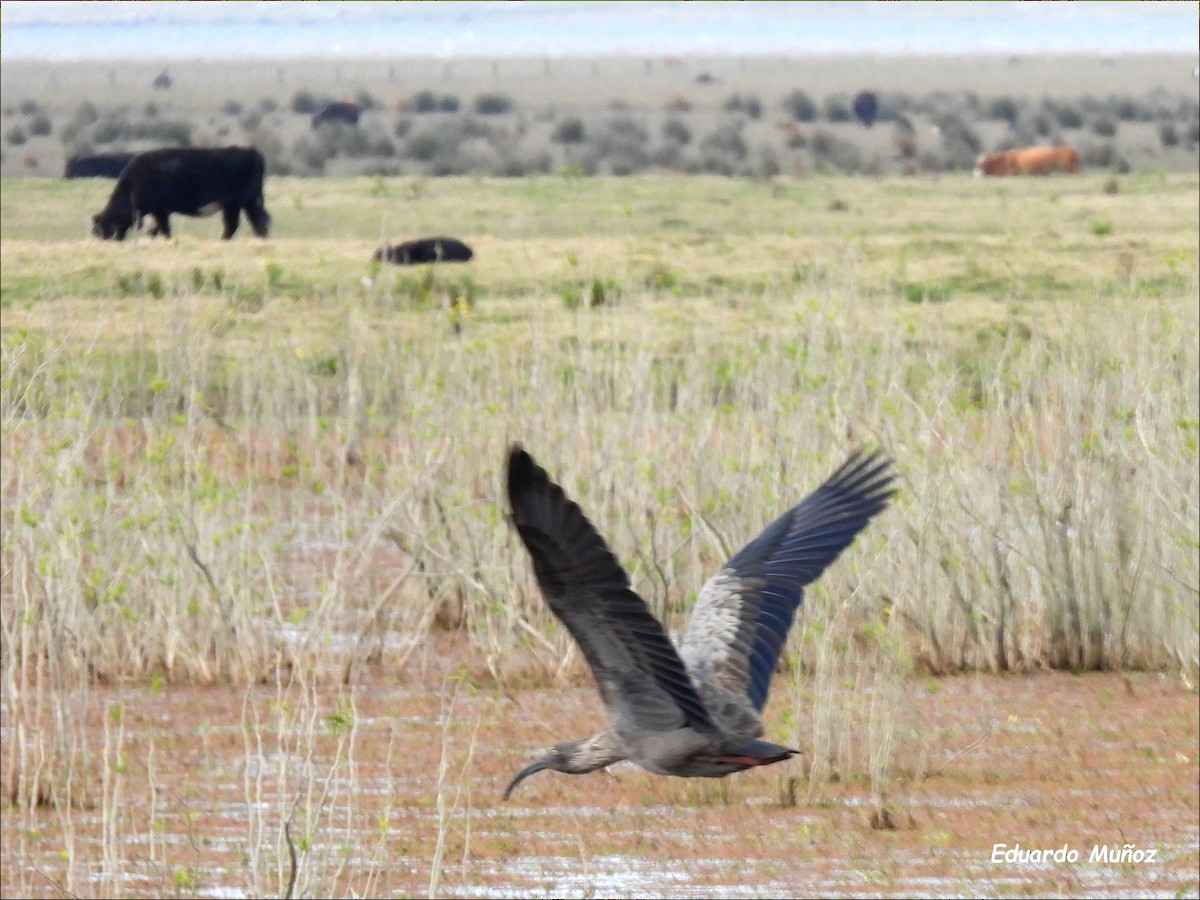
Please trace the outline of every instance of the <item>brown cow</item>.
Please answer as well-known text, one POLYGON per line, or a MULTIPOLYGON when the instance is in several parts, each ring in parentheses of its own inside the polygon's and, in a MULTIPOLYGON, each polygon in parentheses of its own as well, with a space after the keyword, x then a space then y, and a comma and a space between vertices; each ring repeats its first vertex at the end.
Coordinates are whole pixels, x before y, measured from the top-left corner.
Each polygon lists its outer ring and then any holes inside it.
POLYGON ((1009 152, 1002 152, 991 154, 981 154, 977 160, 973 173, 975 177, 992 176, 1001 176, 1013 174, 1009 168, 1009 152))
POLYGON ((977 177, 987 175, 1001 176, 1030 174, 1035 175, 1045 175, 1058 172, 1073 173, 1080 171, 1080 155, 1076 150, 1066 147, 1052 147, 1043 146, 1015 149, 995 154, 984 154, 979 157, 973 174, 977 177))

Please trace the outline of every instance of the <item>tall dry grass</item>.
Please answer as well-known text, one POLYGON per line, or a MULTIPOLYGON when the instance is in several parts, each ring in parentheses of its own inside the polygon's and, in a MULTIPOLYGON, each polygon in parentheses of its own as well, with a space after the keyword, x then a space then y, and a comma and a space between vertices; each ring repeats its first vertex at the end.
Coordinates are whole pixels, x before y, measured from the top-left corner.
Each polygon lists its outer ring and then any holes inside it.
POLYGON ((860 540, 860 549, 815 590, 809 612, 820 617, 823 594, 845 595, 849 579, 888 616, 910 656, 933 672, 1022 670, 1032 667, 1173 669, 1193 678, 1195 668, 1196 482, 1195 315, 1140 306, 1120 297, 1096 297, 1052 330, 1011 322, 982 332, 970 347, 931 326, 880 333, 862 299, 849 295, 794 309, 785 328, 734 315, 722 340, 680 323, 676 351, 617 334, 628 320, 596 309, 552 330, 532 322, 525 337, 417 340, 358 327, 351 303, 346 333, 318 359, 265 335, 253 356, 229 359, 179 296, 179 342, 153 353, 67 348, 28 336, 10 336, 5 347, 6 656, 25 682, 42 666, 71 679, 255 680, 270 668, 277 646, 314 658, 313 642, 338 633, 361 648, 389 628, 406 632, 459 622, 499 662, 547 618, 504 523, 498 476, 507 442, 521 440, 558 474, 619 550, 656 613, 677 624, 705 576, 776 513, 801 498, 857 444, 880 444, 897 459, 904 488, 895 508, 860 540))

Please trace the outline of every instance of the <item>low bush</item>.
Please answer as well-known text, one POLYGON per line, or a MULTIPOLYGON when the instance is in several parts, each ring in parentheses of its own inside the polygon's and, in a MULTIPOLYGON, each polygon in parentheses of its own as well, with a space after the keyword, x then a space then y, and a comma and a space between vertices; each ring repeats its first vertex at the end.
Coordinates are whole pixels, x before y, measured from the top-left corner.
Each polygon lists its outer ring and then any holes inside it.
POLYGON ((1077 129, 1083 127, 1085 121, 1083 112, 1075 101, 1045 99, 1042 103, 1042 111, 1058 123, 1059 127, 1065 129, 1077 129))
POLYGON ((864 165, 862 152, 858 145, 824 129, 819 129, 813 132, 810 149, 814 162, 820 167, 843 173, 856 173, 862 171, 864 165))
POLYGON ((854 121, 854 115, 852 111, 850 98, 842 95, 831 95, 825 99, 823 106, 824 117, 828 122, 839 123, 854 121))
POLYGON ((813 122, 817 117, 818 111, 816 105, 809 95, 802 90, 796 89, 789 93, 783 100, 783 107, 791 116, 794 120, 802 122, 813 122))
POLYGON ((511 98, 506 95, 495 93, 489 93, 476 97, 473 106, 475 113, 482 115, 500 115, 510 112, 514 106, 511 98))
POLYGON ((717 174, 731 175, 741 173, 743 164, 748 154, 748 146, 743 136, 740 124, 733 122, 726 122, 704 137, 697 143, 697 149, 701 163, 705 171, 717 174))
POLYGON ((326 105, 325 102, 319 99, 311 92, 307 90, 301 90, 294 93, 291 103, 291 108, 294 113, 305 115, 311 115, 317 112, 326 105))
POLYGON ((554 129, 551 139, 556 143, 569 144, 575 144, 583 142, 585 135, 585 128, 581 119, 574 117, 562 120, 554 129))
POLYGON ((977 134, 960 116, 950 114, 941 116, 938 121, 944 159, 947 167, 953 170, 971 169, 982 150, 982 143, 977 134))
POLYGON ((760 98, 756 95, 750 94, 744 95, 736 93, 728 98, 723 105, 723 109, 727 112, 744 114, 753 119, 761 118, 762 104, 760 98))
POLYGON ((1006 96, 994 98, 984 104, 984 113, 988 119, 1004 121, 1011 126, 1015 125, 1021 112, 1021 107, 1014 98, 1006 96))

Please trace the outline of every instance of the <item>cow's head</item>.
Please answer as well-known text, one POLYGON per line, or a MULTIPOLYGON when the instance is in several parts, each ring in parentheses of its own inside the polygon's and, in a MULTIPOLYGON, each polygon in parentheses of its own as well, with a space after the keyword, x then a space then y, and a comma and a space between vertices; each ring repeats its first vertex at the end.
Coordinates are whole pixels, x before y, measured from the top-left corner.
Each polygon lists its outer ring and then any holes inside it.
POLYGON ((123 240, 132 225, 132 221, 121 215, 110 210, 106 210, 92 217, 92 234, 104 240, 114 239, 119 241, 123 240))
POLYGON ((989 154, 985 153, 978 157, 973 173, 974 177, 981 177, 987 175, 1000 175, 1007 174, 1007 157, 1006 153, 989 154))

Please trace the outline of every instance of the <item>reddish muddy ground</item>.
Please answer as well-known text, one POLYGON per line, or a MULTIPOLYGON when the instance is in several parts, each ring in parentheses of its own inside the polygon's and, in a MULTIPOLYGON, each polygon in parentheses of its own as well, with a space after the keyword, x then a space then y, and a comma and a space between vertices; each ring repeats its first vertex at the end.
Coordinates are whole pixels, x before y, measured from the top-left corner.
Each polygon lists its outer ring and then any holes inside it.
MULTIPOLYGON (((1200 715, 1195 694, 1170 677, 1141 673, 916 679, 912 682, 914 721, 906 721, 888 792, 888 825, 882 828, 866 783, 831 783, 809 799, 802 778, 795 805, 784 805, 787 783, 804 772, 800 760, 718 781, 661 778, 626 765, 580 778, 545 772, 524 783, 509 803, 499 799, 508 778, 543 745, 591 733, 600 709, 590 685, 519 690, 512 699, 465 676, 447 680, 445 660, 472 658, 465 646, 444 635, 413 656, 401 676, 384 667, 362 670, 339 712, 336 686, 278 688, 93 688, 88 699, 88 795, 72 809, 4 807, 2 895, 283 896, 290 868, 280 825, 296 803, 291 828, 299 859, 296 895, 425 896, 438 869, 437 893, 452 896, 944 896, 1007 895, 1196 896, 1200 839, 1200 715), (1022 851, 1065 848, 1076 860, 992 861, 993 854, 1019 845, 1022 851)), ((6 757, 15 725, 7 690, 2 720, 6 757)), ((4 759, 6 797, 18 767, 4 759)), ((786 692, 778 687, 772 704, 786 705, 786 692)))

